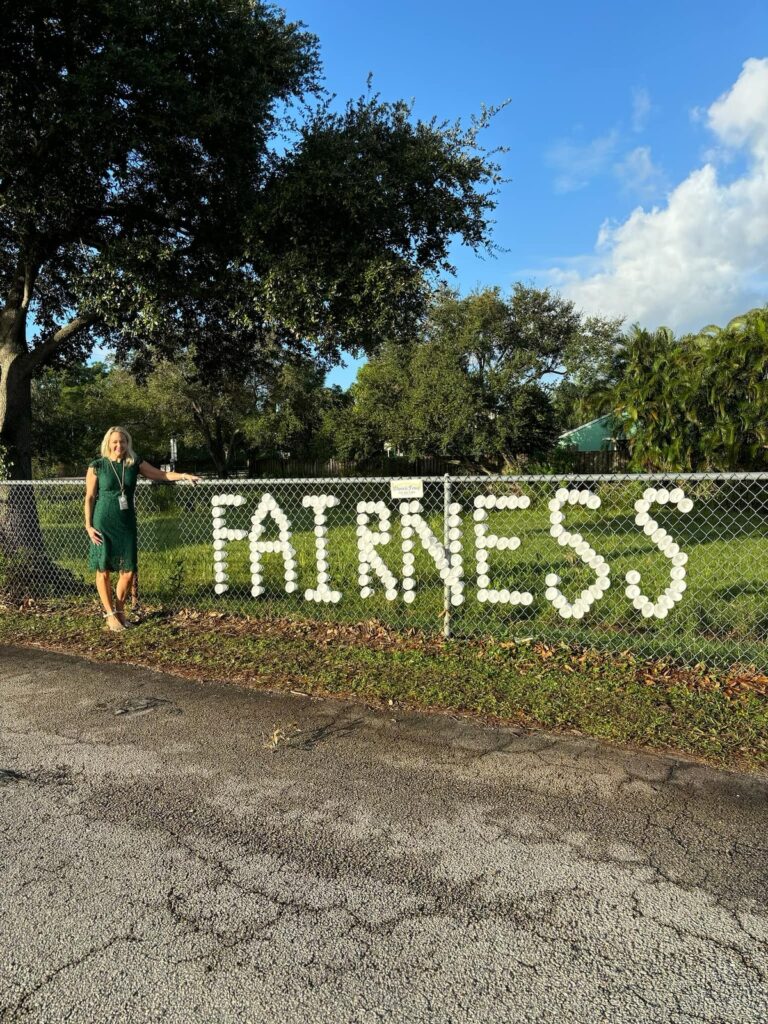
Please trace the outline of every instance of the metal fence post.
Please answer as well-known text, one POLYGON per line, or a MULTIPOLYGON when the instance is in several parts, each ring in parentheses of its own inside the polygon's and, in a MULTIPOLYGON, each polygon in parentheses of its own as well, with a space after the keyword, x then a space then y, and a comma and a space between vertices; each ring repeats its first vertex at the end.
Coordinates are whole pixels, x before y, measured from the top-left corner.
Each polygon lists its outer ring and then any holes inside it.
MULTIPOLYGON (((451 501, 451 480, 448 474, 445 474, 443 479, 444 501, 444 546, 446 559, 450 560, 449 519, 449 508, 451 501)), ((451 634, 451 589, 448 581, 446 580, 444 587, 443 633, 445 638, 450 638, 451 634)))

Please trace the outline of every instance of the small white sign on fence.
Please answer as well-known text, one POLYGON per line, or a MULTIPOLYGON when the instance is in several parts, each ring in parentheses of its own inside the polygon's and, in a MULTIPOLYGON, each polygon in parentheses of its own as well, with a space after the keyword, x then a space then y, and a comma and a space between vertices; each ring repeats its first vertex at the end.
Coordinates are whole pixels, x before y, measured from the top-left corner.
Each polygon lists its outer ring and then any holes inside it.
POLYGON ((419 479, 401 479, 391 481, 391 499, 398 500, 408 498, 422 498, 424 493, 423 485, 423 481, 419 479))

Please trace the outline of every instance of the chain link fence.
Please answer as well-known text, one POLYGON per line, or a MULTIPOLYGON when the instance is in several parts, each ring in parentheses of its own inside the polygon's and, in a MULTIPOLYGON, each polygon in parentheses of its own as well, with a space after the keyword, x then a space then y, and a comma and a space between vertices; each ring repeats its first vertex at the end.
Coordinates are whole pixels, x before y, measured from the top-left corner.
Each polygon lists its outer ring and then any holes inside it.
MULTIPOLYGON (((315 618, 348 622, 375 619, 396 629, 441 632, 448 636, 560 642, 713 665, 740 663, 768 670, 768 474, 730 474, 543 476, 237 480, 171 485, 140 482, 136 489, 140 600, 170 608, 218 609, 269 617, 315 618)), ((93 574, 87 571, 88 538, 83 527, 84 481, 0 482, 0 589, 17 597, 27 593, 66 603, 95 597, 93 574)))

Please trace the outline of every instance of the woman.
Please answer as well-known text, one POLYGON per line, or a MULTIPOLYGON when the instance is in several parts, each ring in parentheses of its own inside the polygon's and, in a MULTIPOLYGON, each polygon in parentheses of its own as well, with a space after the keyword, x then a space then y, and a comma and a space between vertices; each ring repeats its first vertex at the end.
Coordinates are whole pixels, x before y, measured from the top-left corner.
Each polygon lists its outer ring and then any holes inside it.
POLYGON ((133 449, 131 435, 124 427, 116 426, 108 429, 101 443, 101 457, 90 463, 86 477, 85 528, 90 540, 88 568, 96 571, 97 589, 105 610, 106 627, 113 631, 123 631, 127 626, 124 607, 137 567, 137 537, 134 495, 138 474, 152 480, 172 481, 186 480, 196 484, 201 477, 183 473, 161 471, 138 457, 133 449), (113 570, 119 572, 113 603, 110 574, 113 570))

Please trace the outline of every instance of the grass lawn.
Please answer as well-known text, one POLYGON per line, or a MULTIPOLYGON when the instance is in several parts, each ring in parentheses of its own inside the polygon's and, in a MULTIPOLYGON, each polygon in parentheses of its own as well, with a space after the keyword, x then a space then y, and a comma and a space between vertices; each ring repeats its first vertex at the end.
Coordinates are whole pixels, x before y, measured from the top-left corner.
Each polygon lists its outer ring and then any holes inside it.
MULTIPOLYGON (((743 485, 685 481, 686 492, 694 501, 693 512, 683 516, 671 505, 653 507, 654 518, 673 535, 688 557, 685 595, 665 619, 644 619, 625 595, 625 573, 633 568, 641 573, 643 591, 654 599, 669 583, 670 562, 634 522, 634 504, 648 484, 640 481, 602 483, 592 488, 602 499, 599 511, 578 506, 565 508, 567 529, 579 532, 609 562, 611 586, 581 621, 562 619, 545 595, 547 573, 560 575, 560 589, 572 600, 596 578, 570 547, 561 547, 549 532, 549 503, 558 482, 519 485, 532 499, 529 509, 489 512, 490 531, 522 538, 520 549, 491 552, 492 587, 532 592, 531 606, 479 602, 472 500, 477 493, 514 491, 514 485, 459 482, 453 484, 453 499, 461 504, 465 589, 463 605, 451 609, 451 635, 464 638, 495 636, 497 640, 532 639, 655 657, 673 657, 689 665, 701 663, 725 667, 738 663, 768 670, 768 482, 749 481, 743 485)), ((293 480, 268 484, 290 520, 298 574, 298 592, 286 595, 281 555, 262 556, 264 595, 252 598, 248 540, 228 542, 228 592, 215 595, 210 498, 221 490, 245 495, 246 504, 224 509, 227 527, 246 530, 265 486, 259 482, 234 481, 226 487, 140 487, 138 498, 141 597, 167 606, 229 611, 250 615, 353 623, 373 619, 400 630, 443 631, 443 588, 434 563, 417 539, 415 546, 416 601, 406 605, 399 587, 396 600, 388 601, 377 578, 370 598, 360 597, 356 527, 357 500, 386 500, 393 513, 391 542, 378 550, 399 582, 402 578, 398 503, 387 499, 387 484, 361 481, 331 481, 298 486, 293 480), (303 590, 316 584, 314 512, 301 506, 301 496, 311 491, 338 494, 341 504, 328 512, 328 556, 331 587, 343 592, 340 604, 305 602, 303 590)), ((82 528, 82 491, 59 486, 38 489, 38 508, 49 552, 56 561, 93 585, 85 567, 87 539, 82 528)), ((426 518, 436 536, 442 540, 442 481, 425 484, 426 518)), ((270 522, 265 537, 277 537, 276 525, 270 522)))
MULTIPOLYGON (((732 483, 684 482, 694 507, 687 516, 667 504, 652 511, 688 556, 685 594, 666 619, 643 619, 625 594, 625 572, 639 570, 644 592, 655 598, 669 583, 670 562, 636 524, 634 506, 647 484, 641 481, 605 482, 592 487, 603 503, 596 511, 578 505, 564 508, 568 530, 579 532, 610 565, 611 586, 580 621, 562 619, 545 596, 545 576, 555 572, 571 601, 595 580, 594 570, 550 535, 549 507, 558 482, 504 483, 454 482, 452 500, 460 505, 465 602, 451 609, 452 640, 442 639, 444 590, 433 559, 415 540, 415 602, 403 602, 403 558, 398 503, 388 498, 388 483, 356 480, 317 483, 234 481, 227 485, 170 488, 142 486, 138 489, 140 625, 122 635, 104 633, 92 577, 86 570, 87 539, 82 526, 82 487, 65 485, 36 488, 38 513, 49 556, 83 582, 82 592, 0 604, 0 642, 43 646, 106 660, 131 661, 199 678, 223 678, 240 685, 357 696, 383 706, 446 710, 593 736, 648 749, 680 751, 719 766, 768 772, 768 480, 732 483), (296 594, 286 594, 282 556, 273 552, 262 557, 264 595, 251 596, 249 540, 227 542, 229 590, 215 594, 211 498, 216 493, 242 493, 245 504, 225 507, 226 527, 245 530, 264 490, 272 493, 290 520, 298 577, 296 594), (491 552, 491 587, 532 592, 530 606, 480 603, 473 514, 476 494, 529 494, 529 508, 488 512, 490 532, 521 537, 519 549, 491 552), (392 510, 391 541, 378 550, 398 581, 396 600, 387 600, 377 579, 370 597, 362 599, 358 579, 357 501, 385 501, 392 510), (300 503, 305 493, 335 493, 341 502, 328 512, 328 558, 331 587, 343 593, 337 605, 305 601, 303 592, 317 580, 313 511, 300 503)), ((443 483, 425 482, 424 515, 436 537, 443 539, 443 483)), ((275 539, 278 529, 271 521, 264 538, 275 539)))
POLYGON ((128 662, 173 672, 195 679, 219 678, 234 685, 299 691, 319 695, 354 696, 397 713, 399 708, 448 710, 498 721, 590 736, 648 750, 681 752, 720 767, 768 774, 768 677, 754 672, 683 669, 668 662, 637 660, 632 656, 578 650, 563 644, 485 640, 459 641, 397 631, 375 621, 354 625, 247 616, 228 612, 188 609, 173 612, 145 605, 138 624, 120 635, 103 631, 99 608, 92 599, 63 606, 58 602, 28 603, 22 608, 0 604, 0 643, 41 647, 78 654, 100 661, 128 662))

